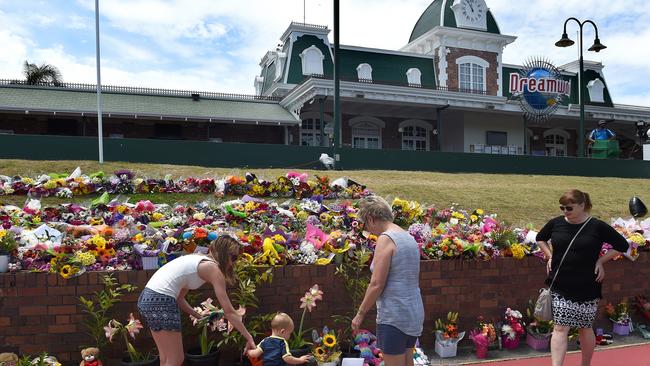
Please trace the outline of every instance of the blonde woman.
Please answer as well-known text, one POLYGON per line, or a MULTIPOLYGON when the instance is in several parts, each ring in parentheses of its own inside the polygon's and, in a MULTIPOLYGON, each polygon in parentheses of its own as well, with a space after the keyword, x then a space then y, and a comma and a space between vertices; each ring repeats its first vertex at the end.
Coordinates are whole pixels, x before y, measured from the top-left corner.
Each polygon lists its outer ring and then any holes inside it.
POLYGON ((200 318, 199 314, 186 302, 185 296, 189 290, 197 289, 206 282, 212 285, 217 299, 224 311, 225 318, 246 338, 246 350, 251 350, 256 348, 254 341, 242 322, 242 318, 234 309, 226 292, 226 284, 234 283, 233 264, 239 254, 240 246, 239 242, 232 237, 224 235, 211 242, 208 255, 192 254, 180 257, 168 263, 155 272, 148 282, 138 301, 138 308, 155 341, 159 353, 161 366, 182 366, 184 358, 181 330, 181 310, 189 315, 200 318))
POLYGON ((358 219, 363 222, 366 230, 378 236, 373 261, 371 265, 372 275, 371 280, 356 316, 352 321, 352 328, 358 330, 367 312, 376 304, 378 314, 376 319, 378 346, 383 351, 385 366, 413 366, 413 348, 423 329, 424 310, 419 287, 420 255, 417 242, 410 234, 394 223, 391 207, 384 199, 378 196, 370 196, 359 201, 358 219))

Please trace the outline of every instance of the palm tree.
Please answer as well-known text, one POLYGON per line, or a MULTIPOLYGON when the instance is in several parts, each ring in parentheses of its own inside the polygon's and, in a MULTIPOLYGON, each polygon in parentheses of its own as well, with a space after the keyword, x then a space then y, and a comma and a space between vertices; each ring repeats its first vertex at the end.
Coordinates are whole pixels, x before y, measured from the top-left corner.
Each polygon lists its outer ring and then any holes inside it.
POLYGON ((43 64, 39 66, 35 64, 31 64, 27 61, 25 61, 24 68, 24 72, 26 79, 26 83, 29 85, 35 85, 43 83, 51 83, 57 86, 62 86, 62 79, 61 74, 58 69, 54 66, 47 64, 43 64))

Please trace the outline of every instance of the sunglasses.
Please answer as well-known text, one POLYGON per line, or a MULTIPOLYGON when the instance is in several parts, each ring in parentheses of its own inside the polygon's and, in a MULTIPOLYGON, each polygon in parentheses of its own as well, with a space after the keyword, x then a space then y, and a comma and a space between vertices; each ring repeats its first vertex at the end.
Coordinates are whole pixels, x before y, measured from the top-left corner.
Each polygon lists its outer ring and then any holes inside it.
POLYGON ((574 208, 570 206, 559 206, 559 207, 561 211, 565 211, 569 212, 573 211, 574 208))

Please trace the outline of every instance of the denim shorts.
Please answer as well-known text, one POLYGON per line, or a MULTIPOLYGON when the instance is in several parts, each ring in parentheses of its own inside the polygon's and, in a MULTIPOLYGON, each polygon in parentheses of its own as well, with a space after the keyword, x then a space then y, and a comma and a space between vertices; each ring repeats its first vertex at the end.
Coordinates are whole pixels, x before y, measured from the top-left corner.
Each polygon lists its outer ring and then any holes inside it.
POLYGON ((180 310, 178 305, 176 299, 168 295, 161 294, 146 287, 142 292, 138 300, 138 309, 146 324, 152 331, 159 331, 163 330, 172 331, 181 331, 182 326, 181 321, 180 310))
POLYGON ((408 335, 397 328, 393 326, 385 324, 377 324, 377 340, 378 346, 384 354, 391 355, 400 355, 405 353, 407 349, 410 349, 414 347, 416 343, 417 337, 408 335))

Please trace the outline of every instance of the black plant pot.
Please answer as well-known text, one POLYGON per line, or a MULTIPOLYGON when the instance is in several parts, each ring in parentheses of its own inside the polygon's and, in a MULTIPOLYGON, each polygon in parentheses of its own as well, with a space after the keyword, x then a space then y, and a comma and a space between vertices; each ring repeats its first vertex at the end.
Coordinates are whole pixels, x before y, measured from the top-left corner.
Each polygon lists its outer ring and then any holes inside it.
POLYGON ((310 354, 311 352, 311 347, 308 345, 306 345, 298 349, 290 350, 291 353, 293 357, 299 357, 310 354))
POLYGON ((129 356, 127 356, 122 359, 121 365, 124 366, 159 366, 159 359, 157 355, 155 359, 137 362, 132 362, 129 356))
POLYGON ((643 203, 639 197, 634 196, 630 199, 629 204, 629 210, 632 216, 636 218, 642 217, 646 215, 648 212, 648 210, 644 203, 643 203))
POLYGON ((185 354, 185 366, 219 366, 219 351, 214 351, 206 355, 201 355, 201 351, 200 348, 189 349, 185 354))

